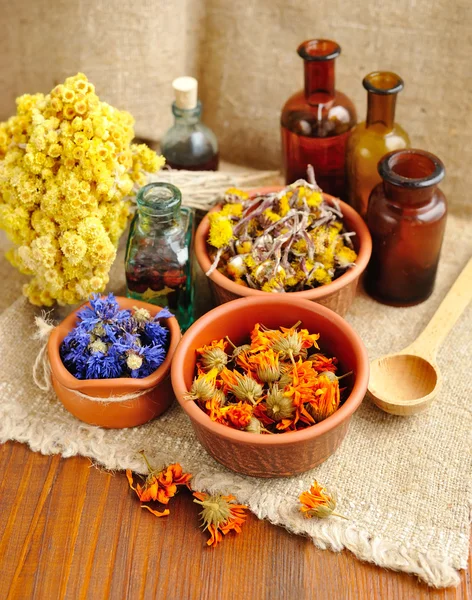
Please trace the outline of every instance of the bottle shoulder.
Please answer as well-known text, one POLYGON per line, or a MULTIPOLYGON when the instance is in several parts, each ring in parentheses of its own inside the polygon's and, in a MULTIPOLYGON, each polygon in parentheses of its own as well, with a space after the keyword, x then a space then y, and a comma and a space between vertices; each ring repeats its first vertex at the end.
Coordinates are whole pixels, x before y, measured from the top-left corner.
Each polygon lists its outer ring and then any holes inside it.
POLYGON ((395 123, 392 128, 387 128, 381 124, 377 124, 367 127, 365 121, 356 125, 353 129, 349 138, 348 145, 348 153, 363 159, 374 158, 378 160, 387 153, 394 150, 399 150, 411 147, 410 139, 408 134, 399 124, 395 123))
POLYGON ((379 228, 381 229, 386 224, 397 223, 401 221, 415 222, 419 224, 429 224, 444 220, 447 215, 447 202, 444 194, 438 187, 433 191, 429 199, 421 205, 415 205, 395 202, 386 196, 384 189, 383 184, 379 183, 373 189, 369 200, 368 219, 368 226, 374 231, 379 228))
POLYGON ((334 97, 326 103, 308 104, 303 89, 289 97, 282 110, 281 117, 281 125, 298 134, 315 137, 327 137, 331 135, 338 135, 350 130, 357 121, 357 114, 353 102, 344 94, 336 89, 334 97), (320 127, 321 123, 325 127, 320 127))

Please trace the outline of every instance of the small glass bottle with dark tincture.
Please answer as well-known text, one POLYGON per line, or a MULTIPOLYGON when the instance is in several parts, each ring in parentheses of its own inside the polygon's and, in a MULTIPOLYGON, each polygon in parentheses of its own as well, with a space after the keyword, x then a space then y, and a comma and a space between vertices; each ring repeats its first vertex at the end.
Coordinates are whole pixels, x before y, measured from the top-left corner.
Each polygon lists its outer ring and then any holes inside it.
POLYGON ((190 256, 193 228, 193 210, 181 205, 181 194, 179 189, 169 183, 150 183, 139 190, 137 197, 137 210, 131 224, 126 251, 125 265, 128 297, 149 302, 156 305, 169 308, 176 316, 182 329, 187 329, 194 320, 193 293, 190 256))
POLYGON ((445 174, 444 164, 434 154, 416 149, 407 149, 390 152, 379 161, 378 169, 382 182, 374 187, 369 199, 366 221, 372 237, 372 254, 365 280, 365 286, 368 293, 382 303, 399 306, 415 305, 427 299, 433 291, 446 222, 447 208, 445 196, 438 186, 445 174))
POLYGON ((172 105, 172 109, 175 119, 174 125, 170 128, 164 136, 161 143, 161 151, 166 160, 167 165, 175 169, 214 171, 218 169, 219 157, 217 140, 213 131, 203 124, 200 119, 202 110, 202 106, 197 94, 198 86, 197 80, 191 77, 180 77, 173 81, 173 87, 175 94, 175 100, 172 105))

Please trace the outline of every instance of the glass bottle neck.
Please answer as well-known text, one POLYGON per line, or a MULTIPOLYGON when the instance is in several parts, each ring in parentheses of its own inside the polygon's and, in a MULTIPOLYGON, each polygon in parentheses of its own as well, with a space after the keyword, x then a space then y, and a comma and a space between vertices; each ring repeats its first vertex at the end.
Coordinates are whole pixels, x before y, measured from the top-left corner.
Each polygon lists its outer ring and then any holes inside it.
POLYGON ((419 207, 432 201, 437 192, 437 186, 444 177, 445 171, 443 163, 435 155, 422 150, 409 149, 394 151, 385 155, 378 164, 378 172, 382 178, 384 191, 387 199, 393 203, 399 205, 403 208, 412 207, 419 207))
POLYGON ((137 197, 137 226, 142 232, 147 234, 160 232, 180 225, 181 194, 180 190, 171 184, 163 183, 150 183, 139 190, 137 197))
POLYGON ((389 129, 392 129, 394 125, 396 101, 397 94, 386 94, 384 95, 368 92, 368 103, 366 125, 368 127, 379 124, 389 129))
POLYGON ((197 106, 192 109, 182 109, 178 107, 174 101, 172 107, 172 113, 173 111, 175 125, 179 126, 185 126, 192 125, 196 124, 200 122, 202 106, 199 100, 197 106))
POLYGON ((304 60, 304 67, 305 95, 307 102, 311 105, 325 104, 334 99, 335 93, 335 59, 322 61, 304 60))
POLYGON ((137 223, 139 230, 149 235, 151 231, 155 233, 163 232, 170 229, 180 226, 181 217, 180 214, 180 207, 175 209, 170 213, 165 213, 158 215, 152 215, 145 213, 138 209, 137 214, 137 223))

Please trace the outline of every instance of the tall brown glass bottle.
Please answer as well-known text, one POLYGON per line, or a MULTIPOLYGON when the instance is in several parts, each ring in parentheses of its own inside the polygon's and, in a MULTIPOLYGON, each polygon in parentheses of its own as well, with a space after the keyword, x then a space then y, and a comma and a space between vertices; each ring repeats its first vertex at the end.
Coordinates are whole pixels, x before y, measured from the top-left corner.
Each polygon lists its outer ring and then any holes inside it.
POLYGON ((434 155, 424 151, 412 149, 390 152, 379 162, 378 171, 383 181, 375 187, 370 196, 366 221, 372 236, 373 247, 365 281, 365 286, 368 293, 381 302, 392 305, 405 306, 417 304, 427 299, 433 291, 446 221, 447 208, 444 193, 437 187, 445 173, 444 164, 434 155))
POLYGON ((334 40, 307 40, 298 47, 298 53, 304 61, 305 85, 304 89, 290 97, 283 108, 281 116, 282 148, 286 183, 291 183, 300 178, 306 179, 308 164, 313 165, 317 182, 324 191, 338 197, 345 198, 345 153, 348 136, 357 119, 354 105, 346 95, 335 89, 335 60, 342 50, 334 40))
POLYGON ((366 214, 369 196, 372 190, 381 180, 377 167, 379 161, 387 152, 410 147, 410 141, 408 135, 400 125, 395 122, 395 110, 397 94, 403 89, 403 80, 393 72, 372 72, 363 79, 363 85, 368 92, 367 97, 368 104, 366 121, 358 124, 353 130, 347 145, 346 167, 347 172, 348 201, 364 218, 366 214))

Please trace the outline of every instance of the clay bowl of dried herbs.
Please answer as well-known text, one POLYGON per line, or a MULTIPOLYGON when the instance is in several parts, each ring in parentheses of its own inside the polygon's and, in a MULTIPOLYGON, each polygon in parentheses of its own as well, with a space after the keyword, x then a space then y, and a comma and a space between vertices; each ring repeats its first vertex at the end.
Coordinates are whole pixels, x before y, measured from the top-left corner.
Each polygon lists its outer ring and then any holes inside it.
POLYGON ((304 230, 303 221, 307 216, 301 211, 289 222, 282 219, 282 223, 289 225, 299 232, 293 237, 273 220, 283 213, 274 214, 274 203, 267 198, 269 194, 275 195, 286 189, 281 186, 254 188, 246 192, 230 189, 225 196, 225 204, 218 204, 203 218, 195 233, 195 254, 201 269, 207 274, 215 303, 220 304, 242 297, 262 297, 268 293, 281 292, 289 294, 291 298, 307 299, 324 305, 342 316, 346 314, 354 298, 359 280, 369 261, 372 249, 371 236, 362 218, 352 207, 325 193, 317 194, 322 198, 324 207, 332 207, 333 212, 317 220, 321 225, 322 239, 315 239, 315 244, 320 247, 310 249, 311 257, 304 253, 302 235, 310 242, 310 237, 304 236, 307 230, 313 238, 314 220, 304 230), (268 207, 263 217, 259 217, 259 238, 263 234, 274 248, 268 260, 263 260, 271 251, 249 258, 254 249, 254 237, 249 241, 252 233, 238 222, 238 215, 231 215, 231 208, 226 204, 238 203, 242 194, 249 197, 243 204, 245 209, 253 199, 256 206, 250 207, 249 212, 265 201, 268 207), (215 214, 228 209, 229 218, 232 222, 234 234, 227 228, 216 241, 221 257, 215 269, 218 249, 210 244, 211 223, 215 214), (328 257, 329 235, 325 224, 330 220, 341 228, 339 239, 343 239, 340 255, 328 257), (295 285, 285 285, 294 274, 299 279, 302 268, 310 278, 295 285), (263 274, 259 282, 254 282, 255 269, 249 274, 248 263, 263 274), (283 272, 285 280, 279 280, 283 272), (320 255, 323 263, 318 262, 320 255))
MULTIPOLYGON (((164 347, 165 357, 156 370, 143 377, 123 374, 117 377, 82 379, 75 377, 65 365, 61 356, 61 348, 64 340, 76 327, 78 320, 77 313, 92 304, 88 303, 80 307, 63 320, 51 333, 48 342, 48 354, 51 370, 51 378, 54 390, 65 408, 77 418, 89 424, 109 428, 124 428, 137 426, 147 422, 163 413, 175 401, 170 378, 171 362, 176 348, 181 338, 181 332, 176 317, 166 317, 157 321, 168 331, 164 347)), ((141 317, 150 315, 152 321, 163 309, 157 306, 124 297, 116 297, 116 301, 120 309, 128 310, 133 314, 138 308, 141 317)), ((100 338, 94 334, 92 343, 96 345, 102 343, 100 338)), ((112 320, 96 323, 100 329, 109 324, 112 320)))
MULTIPOLYGON (((344 319, 326 307, 302 298, 293 298, 286 294, 266 294, 236 300, 220 305, 199 318, 183 336, 174 356, 172 367, 172 383, 177 400, 190 419, 198 439, 210 455, 229 469, 247 475, 259 477, 272 477, 291 476, 308 470, 323 462, 339 447, 347 432, 352 415, 359 407, 366 392, 369 374, 369 363, 366 350, 359 336, 344 319), (346 391, 342 401, 336 410, 323 420, 299 430, 287 430, 275 433, 263 431, 253 432, 251 427, 243 429, 213 420, 192 397, 196 368, 202 348, 217 340, 226 339, 238 347, 247 343, 256 324, 263 328, 276 329, 282 327, 291 328, 297 325, 312 334, 319 334, 319 347, 326 356, 337 357, 338 373, 348 374, 341 382, 346 391)), ((226 399, 221 405, 224 411, 228 410, 226 399)), ((275 430, 273 426, 265 425, 267 429, 275 430)))

